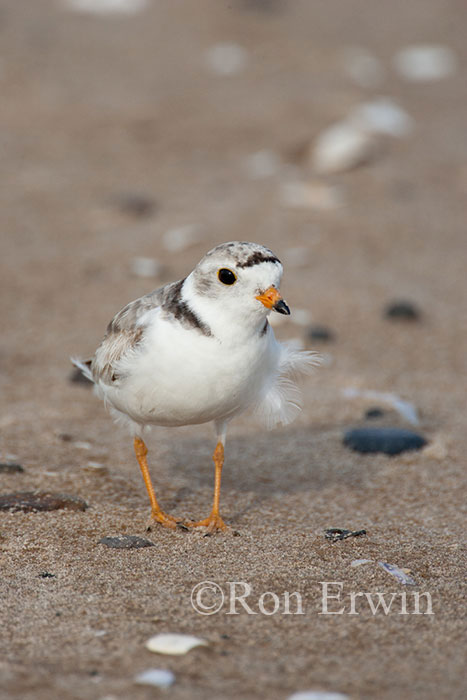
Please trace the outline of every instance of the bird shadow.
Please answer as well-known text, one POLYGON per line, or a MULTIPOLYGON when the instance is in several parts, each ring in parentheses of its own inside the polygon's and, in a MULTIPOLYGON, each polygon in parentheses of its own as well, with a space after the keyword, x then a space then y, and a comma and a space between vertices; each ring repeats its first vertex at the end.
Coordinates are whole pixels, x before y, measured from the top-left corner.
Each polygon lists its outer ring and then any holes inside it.
MULTIPOLYGON (((307 490, 320 490, 334 486, 358 487, 365 482, 374 468, 368 460, 361 460, 341 444, 341 432, 335 428, 324 430, 306 428, 284 429, 269 433, 232 437, 227 441, 222 479, 222 489, 259 494, 265 497, 307 490)), ((204 438, 191 439, 182 438, 172 444, 170 450, 175 472, 194 488, 212 487, 214 470, 211 455, 214 447, 213 442, 204 438)))

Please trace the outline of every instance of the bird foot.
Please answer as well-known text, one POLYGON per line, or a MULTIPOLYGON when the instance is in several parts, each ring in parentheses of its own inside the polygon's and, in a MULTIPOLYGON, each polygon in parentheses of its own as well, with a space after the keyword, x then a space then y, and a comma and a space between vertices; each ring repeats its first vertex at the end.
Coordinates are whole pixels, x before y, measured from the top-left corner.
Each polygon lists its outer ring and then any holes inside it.
POLYGON ((177 523, 180 523, 182 519, 165 513, 162 511, 151 511, 150 521, 147 529, 150 529, 152 524, 157 523, 161 524, 162 526, 170 529, 174 529, 177 527, 177 523))
POLYGON ((220 516, 220 515, 213 513, 212 512, 210 516, 202 520, 194 522, 192 521, 185 521, 183 524, 187 527, 206 527, 209 534, 219 530, 225 531, 229 529, 220 516))

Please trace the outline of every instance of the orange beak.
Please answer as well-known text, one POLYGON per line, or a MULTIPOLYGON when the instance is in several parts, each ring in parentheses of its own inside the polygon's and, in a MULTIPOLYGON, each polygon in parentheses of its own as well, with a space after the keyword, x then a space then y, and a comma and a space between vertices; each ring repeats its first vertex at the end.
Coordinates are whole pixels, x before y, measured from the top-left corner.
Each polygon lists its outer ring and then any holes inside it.
POLYGON ((255 298, 259 301, 268 309, 273 309, 282 314, 290 315, 290 309, 282 298, 279 292, 275 287, 272 286, 264 292, 255 298))

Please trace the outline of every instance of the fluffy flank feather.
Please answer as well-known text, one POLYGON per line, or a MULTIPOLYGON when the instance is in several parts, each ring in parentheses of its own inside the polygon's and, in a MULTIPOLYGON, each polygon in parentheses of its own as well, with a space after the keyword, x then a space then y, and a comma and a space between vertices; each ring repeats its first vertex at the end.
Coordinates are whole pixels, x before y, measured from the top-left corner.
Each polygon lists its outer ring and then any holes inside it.
POLYGON ((315 352, 299 350, 280 343, 280 354, 277 372, 263 396, 256 406, 255 411, 260 417, 268 429, 272 429, 279 423, 286 425, 292 422, 297 416, 301 409, 301 392, 295 382, 301 374, 311 374, 314 368, 321 363, 321 356, 315 352))
POLYGON ((313 370, 322 363, 322 356, 317 352, 300 350, 283 343, 281 343, 281 354, 279 364, 279 369, 281 374, 286 373, 295 379, 303 374, 308 375, 312 374, 313 370))

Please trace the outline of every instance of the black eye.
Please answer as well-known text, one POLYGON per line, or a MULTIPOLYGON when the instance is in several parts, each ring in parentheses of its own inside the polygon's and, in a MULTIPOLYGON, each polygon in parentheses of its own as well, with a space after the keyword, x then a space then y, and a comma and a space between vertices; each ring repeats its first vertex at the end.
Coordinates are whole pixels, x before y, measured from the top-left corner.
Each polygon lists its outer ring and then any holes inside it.
POLYGON ((220 282, 226 285, 232 285, 236 282, 237 278, 234 272, 229 269, 225 268, 221 268, 218 272, 218 278, 220 282))

